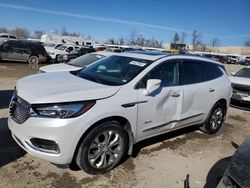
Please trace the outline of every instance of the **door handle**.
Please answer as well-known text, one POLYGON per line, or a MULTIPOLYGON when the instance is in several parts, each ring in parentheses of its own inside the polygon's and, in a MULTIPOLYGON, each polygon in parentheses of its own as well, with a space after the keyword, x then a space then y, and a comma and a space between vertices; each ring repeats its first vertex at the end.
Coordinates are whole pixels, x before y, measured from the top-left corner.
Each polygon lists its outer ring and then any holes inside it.
POLYGON ((179 97, 180 95, 181 94, 176 91, 172 91, 174 92, 171 92, 170 96, 175 97, 179 97))
POLYGON ((214 92, 216 90, 212 88, 211 89, 210 87, 209 92, 214 92))

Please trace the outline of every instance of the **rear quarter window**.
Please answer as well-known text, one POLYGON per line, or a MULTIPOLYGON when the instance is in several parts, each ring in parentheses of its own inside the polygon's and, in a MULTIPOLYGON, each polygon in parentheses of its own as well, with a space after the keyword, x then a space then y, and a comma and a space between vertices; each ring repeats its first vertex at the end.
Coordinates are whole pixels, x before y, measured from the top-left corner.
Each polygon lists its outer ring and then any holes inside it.
POLYGON ((42 54, 46 51, 45 50, 44 46, 43 46, 39 44, 37 44, 31 43, 30 45, 33 53, 42 54))
POLYGON ((221 69, 219 68, 220 66, 214 63, 202 62, 201 61, 204 71, 203 69, 204 73, 203 77, 204 81, 207 81, 215 79, 223 75, 223 73, 221 69))
POLYGON ((204 61, 190 60, 183 60, 182 67, 181 65, 180 79, 180 83, 181 85, 185 85, 199 83, 209 81, 217 78, 223 75, 223 73, 222 71, 217 64, 204 61))

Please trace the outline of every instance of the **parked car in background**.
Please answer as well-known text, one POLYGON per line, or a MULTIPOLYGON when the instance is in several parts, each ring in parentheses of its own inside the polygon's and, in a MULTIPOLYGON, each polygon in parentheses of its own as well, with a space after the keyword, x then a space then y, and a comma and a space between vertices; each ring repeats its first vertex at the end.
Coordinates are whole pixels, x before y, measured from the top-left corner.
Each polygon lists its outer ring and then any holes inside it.
POLYGON ((119 53, 124 52, 124 50, 120 48, 113 48, 109 47, 105 49, 105 51, 110 52, 114 52, 119 53))
POLYGON ((250 56, 246 56, 246 60, 245 65, 250 65, 250 56))
POLYGON ((246 103, 250 105, 250 66, 248 66, 243 68, 236 73, 232 73, 232 76, 230 76, 230 81, 231 79, 233 89, 232 102, 234 101, 237 102, 246 103))
POLYGON ((59 55, 63 55, 67 54, 74 53, 78 52, 80 50, 80 46, 72 45, 68 45, 64 44, 60 46, 55 48, 47 49, 47 51, 50 56, 52 60, 57 61, 58 61, 58 57, 59 55))
POLYGON ((226 56, 219 55, 215 55, 215 56, 219 62, 223 63, 227 63, 228 60, 226 56))
POLYGON ((80 71, 62 72, 30 75, 17 81, 16 88, 10 104, 10 117, 8 123, 14 139, 22 148, 32 155, 49 161, 56 164, 66 164, 75 163, 83 170, 91 174, 97 174, 104 173, 114 168, 121 160, 126 153, 132 154, 133 144, 148 138, 189 126, 200 125, 201 130, 209 134, 214 134, 219 130, 224 121, 232 92, 231 83, 224 69, 222 64, 205 58, 180 55, 164 55, 142 52, 144 53, 118 53, 102 59, 88 66, 80 71))
POLYGON ((58 44, 54 43, 44 43, 44 48, 45 46, 46 51, 50 51, 50 50, 58 48, 58 47, 64 45, 61 43, 56 43, 58 44))
POLYGON ((230 64, 238 64, 239 60, 239 57, 237 56, 233 56, 229 55, 225 57, 227 57, 227 63, 230 64))
POLYGON ((246 56, 242 55, 241 57, 240 55, 239 62, 238 60, 239 64, 243 65, 247 65, 245 66, 250 65, 250 56, 246 56))
POLYGON ((22 62, 26 62, 36 64, 44 62, 46 62, 48 59, 49 58, 47 53, 45 49, 42 45, 28 41, 20 40, 9 40, 0 45, 0 60, 18 61, 22 62))
POLYGON ((92 47, 82 47, 78 50, 80 51, 75 51, 71 53, 68 54, 58 55, 57 61, 60 63, 63 63, 61 62, 65 63, 70 61, 76 58, 85 54, 95 52, 96 50, 92 47))
POLYGON ((81 56, 75 59, 74 59, 68 63, 62 63, 49 65, 40 67, 38 73, 52 72, 65 71, 74 71, 79 70, 101 59, 110 55, 113 55, 113 53, 109 52, 101 51, 99 52, 89 53, 81 56))
POLYGON ((14 35, 13 35, 6 33, 0 33, 0 44, 9 40, 14 40, 18 38, 14 35))

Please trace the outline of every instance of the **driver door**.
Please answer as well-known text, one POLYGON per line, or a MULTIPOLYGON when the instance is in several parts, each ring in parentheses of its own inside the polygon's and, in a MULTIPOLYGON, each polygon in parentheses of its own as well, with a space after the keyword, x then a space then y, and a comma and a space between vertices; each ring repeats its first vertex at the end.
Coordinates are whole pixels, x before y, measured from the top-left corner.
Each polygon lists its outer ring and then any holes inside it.
POLYGON ((139 84, 139 87, 137 95, 140 102, 138 105, 138 124, 137 135, 138 139, 141 139, 162 133, 175 128, 178 127, 179 121, 181 119, 181 115, 183 99, 183 90, 181 86, 179 86, 179 65, 177 60, 169 60, 162 63, 149 72, 142 80, 139 84), (161 84, 160 88, 153 92, 149 94, 145 94, 146 84, 149 79, 161 79, 161 84))

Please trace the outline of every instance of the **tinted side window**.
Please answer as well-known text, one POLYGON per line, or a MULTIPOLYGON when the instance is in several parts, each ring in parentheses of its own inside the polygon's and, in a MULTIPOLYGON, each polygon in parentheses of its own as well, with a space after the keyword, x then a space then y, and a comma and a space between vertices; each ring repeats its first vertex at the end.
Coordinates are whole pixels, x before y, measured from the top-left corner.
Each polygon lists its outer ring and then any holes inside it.
POLYGON ((173 62, 167 61, 169 62, 164 62, 160 65, 156 67, 145 76, 141 82, 139 87, 141 88, 145 88, 146 86, 147 80, 152 79, 160 79, 161 81, 161 87, 174 86, 178 85, 179 83, 179 67, 177 62, 173 62))
POLYGON ((40 44, 30 43, 31 48, 33 53, 36 53, 41 54, 39 53, 43 54, 45 52, 45 48, 41 45, 40 44))
POLYGON ((17 41, 10 41, 6 42, 3 46, 9 48, 17 48, 17 41))
POLYGON ((207 81, 215 79, 223 75, 223 74, 218 65, 212 63, 202 62, 201 62, 203 67, 204 77, 204 81, 207 81))
POLYGON ((8 38, 8 35, 1 35, 0 38, 8 38))
POLYGON ((69 52, 73 51, 73 47, 68 47, 66 51, 70 51, 69 52))
POLYGON ((198 62, 189 60, 185 60, 183 61, 182 70, 180 76, 180 84, 182 85, 193 84, 198 83, 203 81, 203 72, 202 68, 204 68, 198 62))
POLYGON ((30 48, 28 43, 24 42, 19 42, 19 48, 25 49, 29 49, 30 48))
POLYGON ((182 85, 193 84, 207 81, 215 79, 223 75, 223 73, 220 69, 219 66, 213 63, 202 61, 188 60, 184 60, 183 63, 180 79, 181 86, 182 85))

